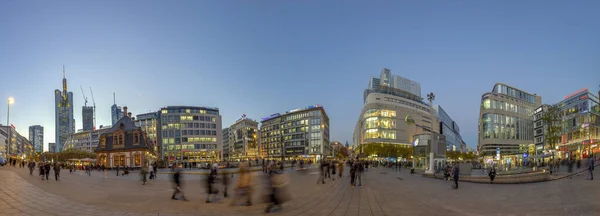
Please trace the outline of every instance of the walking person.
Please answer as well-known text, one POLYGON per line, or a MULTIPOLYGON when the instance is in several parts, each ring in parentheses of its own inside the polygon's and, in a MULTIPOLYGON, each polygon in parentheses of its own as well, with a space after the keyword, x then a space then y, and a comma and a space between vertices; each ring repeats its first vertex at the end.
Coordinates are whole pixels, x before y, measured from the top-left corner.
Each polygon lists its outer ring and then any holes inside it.
POLYGON ((496 175, 496 170, 494 166, 492 166, 488 175, 489 175, 491 183, 490 181, 490 183, 493 184, 494 179, 496 175))
POLYGON ((458 189, 459 171, 460 173, 459 167, 457 163, 454 163, 453 170, 452 168, 452 173, 455 184, 456 185, 452 188, 454 189, 458 189))
POLYGON ((338 164, 338 174, 340 179, 342 178, 343 168, 344 162, 342 161, 341 160, 338 164))
POLYGON ((28 167, 30 171, 30 174, 31 176, 35 167, 35 162, 31 161, 28 163, 28 167))
POLYGON ((359 187, 362 187, 362 175, 365 170, 364 166, 362 161, 358 161, 354 164, 358 167, 354 168, 356 169, 356 178, 358 182, 359 187))
POLYGON ((247 165, 243 163, 241 164, 240 165, 240 171, 238 184, 231 205, 235 205, 241 198, 245 198, 246 200, 246 206, 251 206, 252 204, 252 190, 251 186, 252 182, 250 171, 248 165, 247 165))
POLYGON ((328 166, 326 162, 325 161, 321 161, 320 172, 319 178, 317 182, 318 185, 320 183, 325 184, 325 182, 324 180, 327 174, 326 175, 327 170, 326 170, 328 166))
POLYGON ((154 169, 152 164, 150 164, 148 169, 150 173, 149 179, 154 179, 154 169))
MULTIPOLYGON (((283 191, 287 181, 283 172, 273 171, 267 178, 268 185, 267 190, 269 199, 268 203, 269 203, 264 212, 269 213, 273 211, 280 211, 282 208, 282 204, 286 198, 282 197, 283 191)), ((273 168, 276 169, 276 167, 273 168)))
POLYGON ((146 176, 147 176, 148 171, 147 167, 142 167, 141 171, 140 172, 141 177, 140 175, 143 184, 141 185, 145 185, 147 180, 146 176))
POLYGON ((47 163, 45 166, 45 170, 44 168, 45 172, 46 180, 49 180, 49 176, 50 170, 51 168, 50 163, 47 163))
POLYGON ((60 169, 61 169, 60 165, 57 163, 55 163, 54 168, 54 170, 55 180, 58 181, 60 173, 60 169))
POLYGON ((174 200, 180 200, 187 201, 182 190, 182 185, 181 181, 182 175, 181 177, 181 172, 178 168, 174 173, 172 179, 173 177, 174 192, 172 195, 171 199, 174 200), (181 198, 176 197, 178 196, 179 194, 181 198))
POLYGON ((330 163, 329 168, 331 171, 331 175, 332 181, 335 181, 336 170, 335 161, 332 160, 330 163))
POLYGON ((206 182, 207 190, 207 194, 206 203, 210 203, 216 201, 217 199, 217 195, 218 191, 216 188, 212 187, 216 180, 216 172, 213 172, 208 175, 208 178, 206 182), (214 198, 211 202, 211 196, 215 197, 214 198))
POLYGON ((588 160, 588 171, 589 173, 588 178, 589 180, 593 180, 593 174, 594 166, 594 162, 593 157, 590 157, 588 160))
POLYGON ((116 175, 119 176, 119 165, 117 165, 116 168, 116 175))
POLYGON ((41 163, 39 165, 39 176, 41 176, 41 180, 44 180, 45 170, 45 165, 41 163))
POLYGON ((350 184, 353 189, 355 187, 356 171, 356 166, 355 168, 354 163, 350 163, 352 164, 350 168, 350 174, 351 180, 350 184))

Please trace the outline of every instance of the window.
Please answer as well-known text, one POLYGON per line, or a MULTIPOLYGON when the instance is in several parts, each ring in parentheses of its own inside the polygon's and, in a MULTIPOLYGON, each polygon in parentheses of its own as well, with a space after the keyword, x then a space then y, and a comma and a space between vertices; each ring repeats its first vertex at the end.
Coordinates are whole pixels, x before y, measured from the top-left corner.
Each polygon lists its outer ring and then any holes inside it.
POLYGON ((125 166, 125 156, 124 155, 121 155, 119 156, 120 166, 125 166))
POLYGON ((141 155, 139 154, 135 154, 134 158, 134 162, 135 166, 139 167, 141 164, 141 155))
POLYGON ((133 137, 133 143, 135 144, 139 144, 140 140, 140 136, 139 132, 135 131, 137 132, 134 132, 133 137))
POLYGON ((113 159, 113 166, 119 166, 120 165, 119 160, 119 156, 114 156, 113 159))
POLYGON ((101 148, 105 148, 105 144, 106 138, 105 137, 101 137, 100 140, 100 146, 101 148))

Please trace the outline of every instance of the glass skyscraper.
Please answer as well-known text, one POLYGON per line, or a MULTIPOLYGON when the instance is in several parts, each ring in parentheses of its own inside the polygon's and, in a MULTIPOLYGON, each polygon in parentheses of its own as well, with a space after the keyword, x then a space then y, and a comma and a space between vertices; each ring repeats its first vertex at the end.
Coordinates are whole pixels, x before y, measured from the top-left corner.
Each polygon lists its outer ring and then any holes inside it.
POLYGON ((73 93, 68 91, 67 90, 67 80, 65 76, 64 67, 63 65, 63 87, 62 91, 58 89, 55 90, 55 135, 56 143, 55 152, 60 152, 67 139, 69 135, 74 133, 74 123, 73 112, 73 93))
POLYGON ((29 141, 33 144, 35 152, 37 152, 42 153, 44 149, 43 148, 44 128, 41 126, 39 125, 29 126, 29 141))

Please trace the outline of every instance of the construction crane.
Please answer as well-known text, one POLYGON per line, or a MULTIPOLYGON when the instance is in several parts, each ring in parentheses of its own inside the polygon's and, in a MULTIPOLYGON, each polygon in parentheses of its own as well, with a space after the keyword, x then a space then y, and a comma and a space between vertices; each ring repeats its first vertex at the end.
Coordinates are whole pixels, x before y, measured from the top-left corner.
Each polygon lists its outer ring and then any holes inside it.
POLYGON ((93 104, 93 127, 95 130, 96 126, 96 107, 94 98, 92 89, 90 86, 90 90, 93 104))
POLYGON ((84 106, 87 106, 87 97, 85 95, 83 88, 81 86, 80 84, 80 86, 84 100, 84 106))

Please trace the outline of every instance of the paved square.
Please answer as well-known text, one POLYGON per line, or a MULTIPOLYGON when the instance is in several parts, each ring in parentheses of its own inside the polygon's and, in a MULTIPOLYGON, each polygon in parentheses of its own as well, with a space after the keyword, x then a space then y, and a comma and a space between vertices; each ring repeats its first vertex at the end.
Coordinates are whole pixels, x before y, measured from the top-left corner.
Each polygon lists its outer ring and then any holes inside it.
MULTIPOLYGON (((372 168, 363 175, 363 187, 350 188, 347 168, 342 179, 327 180, 326 184, 317 184, 316 168, 304 173, 290 172, 291 180, 289 190, 294 195, 294 199, 284 204, 283 210, 270 214, 279 215, 322 215, 333 216, 337 215, 362 216, 423 215, 597 215, 600 210, 600 181, 591 181, 585 180, 587 173, 569 178, 548 182, 528 184, 500 185, 469 183, 460 182, 458 191, 450 188, 453 182, 421 177, 420 175, 411 175, 404 170, 400 172, 386 168, 372 168)), ((217 203, 205 203, 204 175, 184 175, 183 189, 186 196, 190 201, 186 202, 170 200, 172 190, 168 176, 162 176, 157 180, 150 180, 147 185, 142 185, 137 174, 133 173, 128 176, 116 177, 115 172, 92 172, 92 176, 87 176, 82 172, 70 173, 62 171, 60 181, 51 180, 43 181, 36 175, 30 176, 26 169, 11 167, 0 167, 0 215, 255 215, 262 215, 265 207, 261 198, 263 174, 259 172, 253 173, 254 188, 253 207, 230 206, 231 199, 222 199, 217 203)), ((234 177, 232 186, 237 179, 234 177)))

